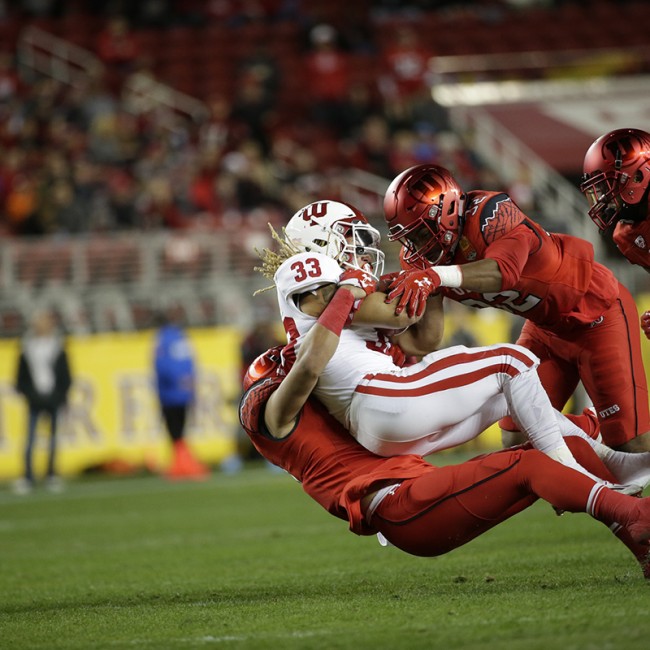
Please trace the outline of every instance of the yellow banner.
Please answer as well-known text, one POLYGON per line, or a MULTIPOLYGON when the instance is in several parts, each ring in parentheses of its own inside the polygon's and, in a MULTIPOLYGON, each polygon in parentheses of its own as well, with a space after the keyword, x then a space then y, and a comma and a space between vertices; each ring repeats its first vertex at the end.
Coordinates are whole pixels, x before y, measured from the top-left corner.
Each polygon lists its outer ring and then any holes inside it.
MULTIPOLYGON (((74 475, 93 467, 116 461, 141 466, 165 468, 170 456, 170 444, 161 421, 153 384, 153 332, 126 334, 104 334, 69 338, 67 346, 74 380, 68 407, 59 424, 58 468, 61 475, 74 475)), ((216 464, 235 451, 239 426, 236 407, 240 392, 240 348, 242 333, 234 328, 214 328, 188 331, 196 356, 199 374, 197 401, 188 425, 187 439, 199 458, 209 464, 216 464)), ((23 470, 23 453, 26 436, 26 408, 23 398, 13 390, 19 343, 14 340, 0 340, 0 480, 19 477, 23 470)), ((463 310, 447 304, 445 344, 487 345, 516 338, 512 319, 497 310, 463 310)), ((45 473, 48 432, 46 421, 39 423, 38 442, 34 451, 34 465, 37 476, 45 473)), ((466 446, 470 449, 498 448, 501 444, 498 426, 494 425, 466 446)), ((642 335, 643 362, 650 363, 650 342, 642 335)), ((643 295, 638 302, 640 313, 650 306, 650 295, 643 295)))
MULTIPOLYGON (((153 380, 153 331, 127 334, 102 334, 68 339, 67 347, 73 378, 68 407, 60 419, 57 463, 59 474, 68 476, 115 461, 137 466, 165 466, 169 459, 170 444, 161 420, 153 380)), ((238 425, 236 406, 240 388, 240 349, 241 333, 233 328, 214 328, 189 331, 198 367, 197 400, 185 434, 189 444, 201 460, 213 465, 234 452, 238 425)), ((27 410, 23 397, 14 391, 16 365, 18 357, 18 341, 0 339, 0 479, 15 478, 23 473, 23 452, 26 438, 27 410)), ((45 473, 47 444, 49 433, 47 420, 43 420, 40 424, 34 452, 34 466, 37 477, 45 473)))

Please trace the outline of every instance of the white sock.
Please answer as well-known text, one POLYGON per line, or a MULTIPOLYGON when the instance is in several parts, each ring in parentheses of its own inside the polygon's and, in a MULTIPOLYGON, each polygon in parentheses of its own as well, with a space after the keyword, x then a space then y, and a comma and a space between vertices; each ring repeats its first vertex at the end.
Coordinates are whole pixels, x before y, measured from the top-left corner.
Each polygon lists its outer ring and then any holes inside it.
POLYGON ((584 431, 556 410, 556 418, 561 431, 564 436, 573 435, 586 440, 591 446, 607 468, 621 484, 635 485, 644 488, 650 485, 650 452, 636 453, 629 453, 614 450, 588 436, 584 431))
POLYGON ((613 450, 607 447, 603 446, 604 452, 597 452, 604 464, 620 483, 630 484, 634 484, 644 488, 650 485, 650 452, 634 453, 630 453, 613 450))

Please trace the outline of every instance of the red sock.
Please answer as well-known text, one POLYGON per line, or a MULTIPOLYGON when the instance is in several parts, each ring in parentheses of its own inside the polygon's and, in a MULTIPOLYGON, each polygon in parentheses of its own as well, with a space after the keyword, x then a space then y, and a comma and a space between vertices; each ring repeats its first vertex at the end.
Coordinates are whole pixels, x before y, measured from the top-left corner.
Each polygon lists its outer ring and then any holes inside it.
MULTIPOLYGON (((569 512, 586 512, 609 526, 615 522, 626 526, 636 502, 635 498, 612 491, 597 483, 587 476, 555 461, 537 450, 527 450, 522 454, 519 466, 522 478, 528 485, 532 492, 558 509, 569 512)), ((587 452, 585 458, 592 460, 587 452)), ((588 447, 586 441, 581 442, 588 447)), ((594 468, 598 468, 595 461, 594 468)))
MULTIPOLYGON (((574 436, 567 436, 565 440, 577 461, 591 473, 603 479, 614 483, 618 482, 586 441, 574 436)), ((618 523, 608 524, 614 534, 633 554, 641 566, 645 577, 650 579, 650 551, 647 545, 641 544, 634 540, 627 527, 618 523)), ((631 502, 626 502, 625 509, 629 506, 631 502)), ((596 518, 601 519, 597 514, 596 518)), ((619 506, 614 504, 615 508, 619 506)))
POLYGON ((565 414, 565 417, 585 432, 590 437, 595 440, 600 439, 600 424, 594 412, 587 408, 585 408, 582 414, 578 415, 574 414, 565 414))
MULTIPOLYGON (((590 513, 596 518, 610 525, 615 522, 625 526, 630 516, 630 508, 636 504, 630 497, 609 490, 605 490, 591 496, 593 503, 590 513), (624 497, 621 501, 620 497, 624 497)), ((587 441, 575 436, 566 436, 565 440, 577 462, 594 475, 615 484, 618 482, 591 447, 587 441)))
POLYGON ((616 492, 603 487, 602 489, 597 489, 591 497, 588 512, 597 519, 605 523, 609 526, 616 523, 626 527, 630 522, 635 513, 637 498, 633 497, 616 492))

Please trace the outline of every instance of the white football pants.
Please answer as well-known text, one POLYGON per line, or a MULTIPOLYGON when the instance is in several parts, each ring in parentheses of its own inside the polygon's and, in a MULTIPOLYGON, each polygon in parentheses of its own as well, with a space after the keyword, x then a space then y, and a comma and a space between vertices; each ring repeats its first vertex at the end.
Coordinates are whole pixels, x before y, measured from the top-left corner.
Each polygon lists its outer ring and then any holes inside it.
POLYGON ((510 415, 536 448, 554 458, 571 465, 575 462, 563 439, 554 409, 539 381, 536 370, 539 361, 535 355, 521 346, 506 344, 472 348, 456 346, 429 354, 419 363, 393 372, 367 375, 357 388, 351 402, 349 414, 351 433, 364 447, 384 457, 412 453, 426 455, 462 444, 477 437, 480 433, 506 415, 510 415))

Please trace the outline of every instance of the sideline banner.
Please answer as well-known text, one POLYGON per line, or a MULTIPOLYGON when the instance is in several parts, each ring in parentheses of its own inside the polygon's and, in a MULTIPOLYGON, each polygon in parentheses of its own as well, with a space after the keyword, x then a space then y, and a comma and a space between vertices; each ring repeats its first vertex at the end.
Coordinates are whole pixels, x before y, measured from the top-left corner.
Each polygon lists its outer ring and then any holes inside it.
MULTIPOLYGON (((153 359, 154 331, 133 333, 113 333, 68 338, 67 347, 73 378, 68 407, 59 423, 58 470, 62 476, 74 475, 96 466, 116 461, 142 466, 163 467, 169 460, 170 444, 161 420, 153 382, 153 359)), ((187 427, 187 439, 199 458, 211 465, 235 452, 238 427, 236 405, 239 395, 241 333, 233 328, 188 330, 194 349, 198 371, 196 404, 187 427)), ((17 340, 0 340, 0 481, 22 475, 27 411, 24 400, 13 388, 19 345, 17 340)), ((39 427, 34 453, 34 468, 38 478, 45 472, 48 435, 47 423, 42 421, 39 427)))
MULTIPOLYGON (((59 428, 58 469, 61 474, 71 476, 93 467, 119 460, 137 466, 164 467, 170 458, 170 445, 160 417, 154 389, 152 372, 154 331, 136 333, 104 334, 69 338, 67 344, 74 381, 67 411, 61 419, 59 428)), ((197 401, 188 425, 187 438, 199 458, 209 464, 216 464, 236 451, 236 439, 239 429, 236 406, 240 395, 240 350, 242 332, 234 328, 188 330, 195 352, 198 370, 197 401)), ((0 481, 21 476, 23 468, 22 458, 26 431, 26 409, 23 398, 13 390, 18 351, 18 340, 0 340, 0 481)), ((457 309, 448 303, 445 318, 446 344, 488 345, 516 338, 512 319, 498 310, 457 309)), ((493 425, 475 440, 466 445, 466 449, 480 451, 501 447, 500 432, 497 425, 493 425)), ((34 454, 34 466, 37 476, 43 476, 46 464, 47 427, 41 422, 34 454)), ((650 342, 642 335, 642 351, 646 367, 650 367, 650 342)), ((644 294, 638 301, 640 313, 650 307, 650 294, 644 294)))

